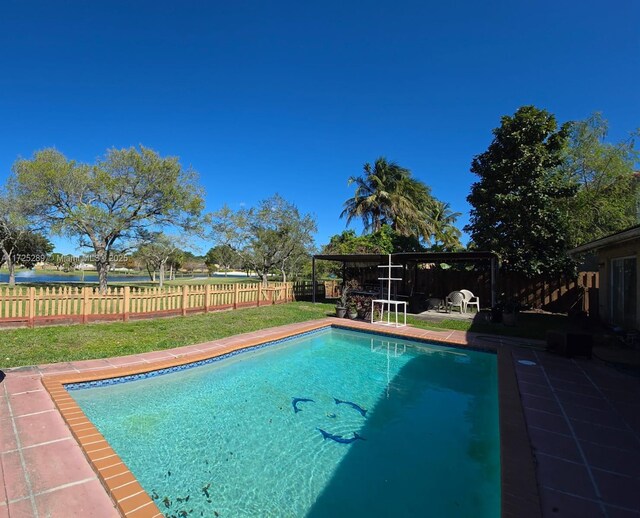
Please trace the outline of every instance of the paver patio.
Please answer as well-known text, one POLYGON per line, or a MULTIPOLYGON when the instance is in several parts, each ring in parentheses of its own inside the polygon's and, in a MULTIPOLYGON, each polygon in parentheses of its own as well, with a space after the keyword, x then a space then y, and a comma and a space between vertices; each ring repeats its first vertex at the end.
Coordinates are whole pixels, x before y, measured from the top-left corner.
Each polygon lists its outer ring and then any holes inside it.
MULTIPOLYGON (((531 342, 456 331, 432 331, 410 328, 409 332, 414 336, 477 346, 490 345, 511 348, 531 443, 537 463, 537 475, 543 515, 550 517, 639 517, 640 503, 640 380, 620 372, 596 360, 570 360, 529 348, 517 347, 531 342), (530 360, 536 365, 521 365, 518 360, 530 360)), ((154 362, 175 358, 185 358, 253 338, 275 339, 292 331, 304 331, 305 323, 265 330, 198 345, 104 360, 94 360, 7 370, 0 386, 0 517, 113 517, 119 514, 41 383, 43 375, 106 369, 147 364, 152 368, 154 362)), ((371 328, 368 324, 360 323, 358 327, 371 328)), ((338 322, 334 319, 326 319, 327 324, 338 322)))

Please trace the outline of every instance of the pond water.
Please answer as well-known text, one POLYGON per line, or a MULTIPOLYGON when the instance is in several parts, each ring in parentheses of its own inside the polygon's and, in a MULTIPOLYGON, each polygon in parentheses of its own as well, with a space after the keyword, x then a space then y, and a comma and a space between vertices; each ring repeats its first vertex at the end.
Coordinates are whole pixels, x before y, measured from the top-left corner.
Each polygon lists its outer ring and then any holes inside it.
MULTIPOLYGON (((95 271, 85 272, 84 275, 80 272, 69 274, 61 272, 60 274, 50 272, 42 273, 31 270, 23 270, 16 273, 16 283, 79 283, 98 283, 98 276, 95 271)), ((113 273, 109 273, 108 282, 150 282, 149 275, 113 273)), ((193 275, 178 276, 177 279, 207 279, 206 274, 198 273, 193 275)), ((248 280, 256 276, 248 277, 245 274, 231 273, 225 276, 231 278, 245 278, 248 280)), ((8 283, 9 277, 8 272, 4 271, 0 273, 0 283, 8 283)), ((225 275, 221 273, 215 273, 211 276, 224 279, 225 275)))

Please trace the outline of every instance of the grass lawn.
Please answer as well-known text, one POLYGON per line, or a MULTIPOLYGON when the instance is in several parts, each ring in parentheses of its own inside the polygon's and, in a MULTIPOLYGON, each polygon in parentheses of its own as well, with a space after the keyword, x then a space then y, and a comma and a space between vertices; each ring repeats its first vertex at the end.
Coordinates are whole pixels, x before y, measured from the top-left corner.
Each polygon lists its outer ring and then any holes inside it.
POLYGON ((335 313, 333 304, 313 304, 305 302, 297 302, 288 304, 172 318, 163 318, 126 323, 110 323, 46 327, 0 331, 0 368, 109 357, 159 350, 205 342, 259 329, 322 318, 335 313))
MULTIPOLYGON (((307 302, 296 302, 288 304, 171 318, 163 318, 126 323, 120 322, 83 325, 57 326, 0 331, 0 368, 120 356, 200 343, 260 329, 321 318, 335 314, 335 304, 314 304, 307 302)), ((548 329, 566 329, 567 318, 559 315, 520 313, 517 327, 506 327, 501 324, 484 323, 478 324, 470 321, 446 320, 439 322, 427 322, 408 316, 408 323, 416 327, 436 330, 449 329, 507 336, 540 339, 544 339, 548 329)))

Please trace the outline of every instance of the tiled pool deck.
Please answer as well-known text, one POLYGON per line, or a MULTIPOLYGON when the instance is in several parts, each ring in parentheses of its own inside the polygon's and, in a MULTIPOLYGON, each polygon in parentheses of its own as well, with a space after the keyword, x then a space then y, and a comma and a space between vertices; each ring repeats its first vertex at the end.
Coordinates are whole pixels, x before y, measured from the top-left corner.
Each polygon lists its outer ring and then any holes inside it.
MULTIPOLYGON (((107 488, 120 502, 118 510, 89 462, 67 424, 74 421, 63 398, 55 404, 43 385, 43 377, 50 389, 55 380, 79 379, 118 371, 119 375, 210 357, 245 345, 274 340, 323 325, 344 324, 369 330, 400 332, 405 336, 480 347, 498 348, 501 374, 501 425, 511 439, 502 445, 503 463, 503 515, 507 516, 590 517, 640 517, 640 380, 621 373, 594 360, 575 361, 518 346, 528 342, 455 331, 438 332, 411 328, 389 329, 345 320, 328 319, 321 321, 284 326, 198 345, 118 358, 85 361, 9 370, 0 385, 0 517, 83 517, 156 516, 159 510, 140 491, 136 481, 116 466, 107 467, 107 488), (533 465, 522 414, 523 408, 537 467, 537 476, 541 505, 533 477, 533 465), (518 363, 522 358, 537 364, 526 366, 518 363), (58 409, 68 413, 66 423, 58 409)), ((86 445, 93 441, 81 437, 94 433, 81 426, 73 433, 86 445)), ((103 450, 97 442, 94 451, 103 450)))

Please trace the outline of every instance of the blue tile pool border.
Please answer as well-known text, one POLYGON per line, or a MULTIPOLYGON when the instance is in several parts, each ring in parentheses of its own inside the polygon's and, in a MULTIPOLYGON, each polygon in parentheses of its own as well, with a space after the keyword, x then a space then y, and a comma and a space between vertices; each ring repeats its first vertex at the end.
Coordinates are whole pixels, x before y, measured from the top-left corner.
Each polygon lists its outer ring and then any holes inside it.
POLYGON ((338 324, 332 324, 286 337, 239 349, 226 353, 201 360, 185 363, 171 367, 153 370, 136 374, 81 382, 74 382, 63 384, 64 388, 69 391, 109 386, 150 378, 182 371, 218 362, 244 353, 251 352, 290 341, 307 336, 325 333, 334 328, 356 333, 396 338, 400 340, 459 349, 496 354, 496 350, 489 347, 485 348, 465 345, 461 346, 428 338, 407 337, 393 331, 365 330, 356 329, 338 324))
POLYGON ((108 386, 140 380, 155 377, 185 370, 214 363, 243 353, 250 352, 258 350, 311 335, 324 333, 329 331, 332 326, 328 325, 327 326, 286 337, 243 348, 202 360, 182 364, 167 368, 159 369, 132 375, 94 380, 85 382, 67 383, 63 384, 64 388, 69 391, 108 386))

